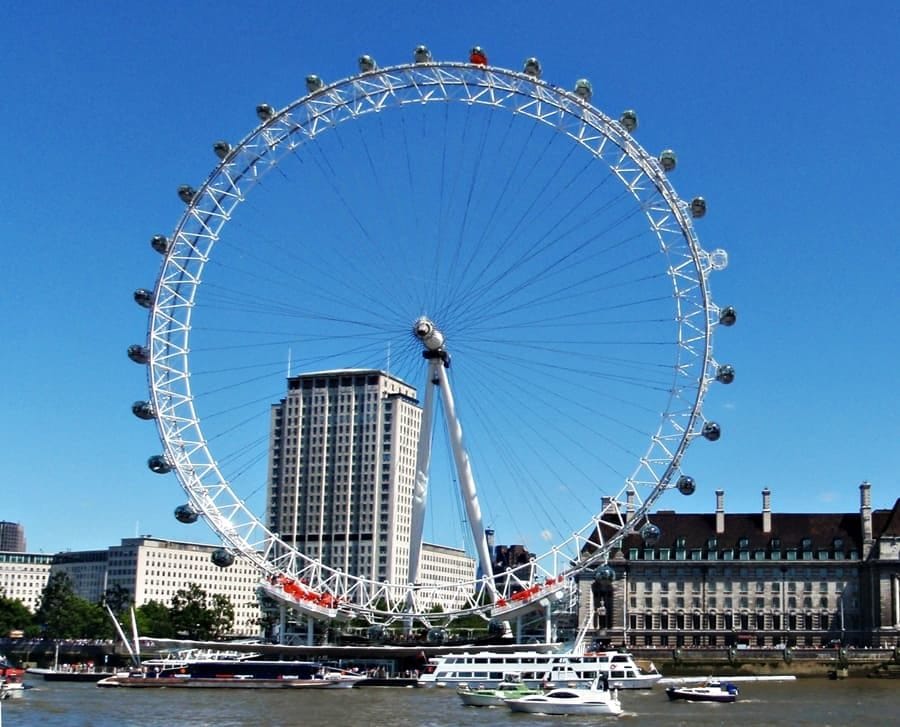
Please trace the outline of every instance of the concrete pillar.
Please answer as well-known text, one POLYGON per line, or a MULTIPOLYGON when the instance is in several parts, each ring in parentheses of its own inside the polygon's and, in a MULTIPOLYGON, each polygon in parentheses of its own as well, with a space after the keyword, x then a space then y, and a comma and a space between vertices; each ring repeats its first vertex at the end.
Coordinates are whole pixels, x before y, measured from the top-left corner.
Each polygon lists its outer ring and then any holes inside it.
POLYGON ((900 629, 900 574, 892 574, 892 597, 893 623, 894 627, 900 629))
POLYGON ((871 485, 865 480, 860 486, 860 511, 862 535, 862 551, 861 555, 863 560, 868 559, 874 543, 873 534, 871 499, 871 485))

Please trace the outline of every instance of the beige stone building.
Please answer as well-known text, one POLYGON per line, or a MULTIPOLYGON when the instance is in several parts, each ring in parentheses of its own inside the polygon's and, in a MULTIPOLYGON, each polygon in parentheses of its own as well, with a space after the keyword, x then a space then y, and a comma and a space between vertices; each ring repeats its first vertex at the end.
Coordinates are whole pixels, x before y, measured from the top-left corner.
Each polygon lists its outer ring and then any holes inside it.
POLYGON ((20 601, 33 612, 37 610, 43 590, 47 583, 51 567, 52 555, 37 553, 0 551, 0 595, 7 598, 20 601))
POLYGON ((608 561, 616 575, 612 582, 584 574, 579 583, 579 610, 592 619, 591 637, 628 646, 819 646, 839 642, 861 646, 896 646, 900 637, 900 500, 889 510, 872 510, 869 483, 860 485, 860 511, 851 514, 772 513, 770 492, 764 489, 759 513, 726 514, 723 491, 716 492, 716 511, 709 514, 681 514, 661 510, 649 518, 662 531, 658 543, 645 543, 638 534, 628 537, 608 561))

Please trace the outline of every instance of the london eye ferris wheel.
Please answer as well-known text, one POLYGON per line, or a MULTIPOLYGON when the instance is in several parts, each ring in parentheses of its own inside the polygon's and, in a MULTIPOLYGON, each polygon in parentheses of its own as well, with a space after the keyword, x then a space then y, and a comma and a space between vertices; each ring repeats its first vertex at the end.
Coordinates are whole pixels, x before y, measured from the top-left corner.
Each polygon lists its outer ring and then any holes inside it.
MULTIPOLYGON (((420 45, 411 62, 381 68, 369 55, 360 57, 358 74, 330 83, 309 75, 304 96, 280 109, 260 103, 255 128, 238 143, 215 142, 216 166, 202 184, 177 189, 185 208, 172 233, 151 238, 163 261, 154 288, 137 289, 134 300, 149 311, 146 341, 129 347, 129 358, 147 367, 150 397, 132 405, 136 417, 155 421, 164 449, 147 462, 154 472, 175 474, 188 499, 174 511, 181 523, 204 519, 223 541, 213 560, 225 568, 240 556, 257 565, 268 593, 313 618, 365 618, 373 622, 432 617, 438 603, 444 619, 464 612, 499 617, 543 607, 568 593, 574 576, 588 569, 611 578, 606 559, 627 535, 638 533, 648 542, 660 538, 650 509, 668 489, 692 494, 696 483, 681 467, 689 443, 720 438, 720 425, 705 418, 701 407, 709 386, 733 381, 734 369, 713 357, 713 333, 736 322, 735 309, 712 302, 709 275, 727 264, 725 252, 702 249, 693 224, 707 212, 704 198, 681 199, 669 180, 677 164, 673 150, 651 154, 636 141, 637 115, 632 109, 610 116, 594 106, 591 82, 579 79, 570 91, 546 81, 537 58, 529 58, 520 72, 492 65, 477 47, 466 62, 438 62, 420 45), (328 432, 336 458, 319 472, 318 507, 330 491, 343 493, 330 504, 348 515, 343 538, 386 543, 401 530, 408 549, 388 578, 334 563, 277 526, 272 515, 272 405, 284 400, 290 376, 334 372, 376 372, 413 387, 417 443, 404 454, 386 447, 383 426, 371 438, 328 432), (354 450, 377 481, 387 460, 405 456, 410 475, 386 521, 340 461, 341 447, 354 450), (470 575, 429 579, 422 571, 424 543, 443 544, 471 556, 470 575), (498 563, 486 531, 528 553, 522 561, 498 563)), ((383 544, 370 557, 391 559, 383 544)))

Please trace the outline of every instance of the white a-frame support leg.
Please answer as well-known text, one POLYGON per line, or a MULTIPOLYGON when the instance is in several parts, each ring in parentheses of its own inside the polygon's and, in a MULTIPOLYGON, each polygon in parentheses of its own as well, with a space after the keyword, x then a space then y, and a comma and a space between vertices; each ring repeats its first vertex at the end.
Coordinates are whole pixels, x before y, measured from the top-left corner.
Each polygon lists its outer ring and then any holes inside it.
POLYGON ((475 482, 468 455, 464 447, 462 429, 456 411, 455 402, 448 375, 449 355, 444 348, 444 339, 442 334, 428 318, 420 318, 414 325, 414 333, 422 342, 425 348, 425 357, 428 361, 428 375, 417 454, 416 475, 413 498, 410 546, 409 583, 416 584, 419 577, 422 541, 427 494, 434 418, 434 388, 439 387, 457 475, 482 573, 486 578, 492 598, 496 596, 492 578, 492 558, 487 545, 475 482))

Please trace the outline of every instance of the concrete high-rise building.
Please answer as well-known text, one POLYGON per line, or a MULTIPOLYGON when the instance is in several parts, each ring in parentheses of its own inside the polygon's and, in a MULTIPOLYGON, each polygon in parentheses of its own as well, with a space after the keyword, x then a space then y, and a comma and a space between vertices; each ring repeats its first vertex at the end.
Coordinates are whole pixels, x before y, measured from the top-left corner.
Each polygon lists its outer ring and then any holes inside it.
POLYGON ((383 371, 366 369, 319 372, 289 377, 287 396, 272 407, 267 508, 267 525, 304 553, 346 573, 376 580, 405 581, 408 573, 412 499, 421 410, 413 387, 383 371))
POLYGON ((26 551, 26 544, 24 528, 21 524, 5 521, 0 521, 0 551, 7 552, 18 552, 22 553, 26 551))
POLYGON ((105 594, 107 586, 107 566, 109 550, 76 551, 67 551, 58 553, 53 556, 50 576, 59 572, 66 573, 72 585, 74 594, 92 603, 100 603, 105 594))
POLYGON ((218 594, 225 596, 231 601, 235 612, 233 633, 250 636, 259 634, 260 611, 256 590, 259 580, 259 572, 253 564, 239 558, 228 568, 220 568, 211 561, 211 555, 219 546, 167 540, 147 536, 123 539, 120 545, 109 547, 107 561, 106 588, 120 586, 130 593, 137 607, 153 601, 169 606, 177 592, 196 584, 210 596, 218 594))
POLYGON ((0 596, 14 600, 19 600, 33 612, 37 610, 44 589, 47 584, 53 556, 46 554, 0 551, 0 596))

